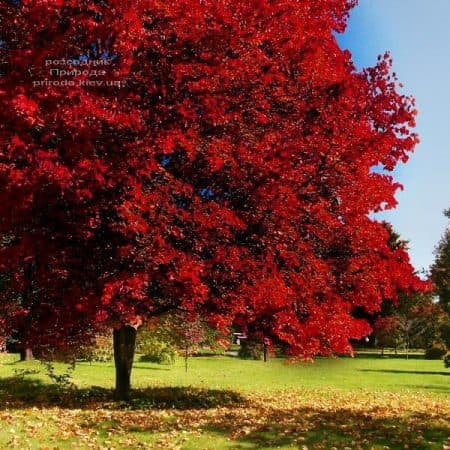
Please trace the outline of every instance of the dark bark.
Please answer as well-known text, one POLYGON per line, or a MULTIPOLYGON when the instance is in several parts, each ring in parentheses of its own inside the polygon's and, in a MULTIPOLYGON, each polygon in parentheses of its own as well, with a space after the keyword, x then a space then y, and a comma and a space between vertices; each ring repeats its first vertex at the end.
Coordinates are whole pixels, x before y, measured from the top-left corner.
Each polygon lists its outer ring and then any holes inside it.
POLYGON ((263 346, 263 356, 264 362, 267 362, 268 358, 268 347, 266 343, 264 343, 263 346))
MULTIPOLYGON (((32 307, 34 298, 33 291, 34 277, 36 269, 36 262, 32 261, 25 266, 24 272, 24 276, 27 283, 22 293, 22 302, 25 307, 32 307)), ((20 361, 27 361, 33 359, 33 353, 32 349, 26 345, 29 344, 26 332, 28 328, 30 319, 25 317, 18 330, 18 337, 19 345, 25 345, 19 348, 20 354, 20 361)))
POLYGON ((131 373, 133 362, 135 349, 136 337, 137 332, 135 328, 130 326, 123 326, 119 329, 114 329, 113 335, 114 355, 116 374, 116 380, 115 395, 118 400, 128 401, 130 397, 131 383, 131 373))
POLYGON ((27 347, 28 348, 21 348, 20 351, 20 361, 25 361, 32 360, 33 358, 33 353, 32 349, 27 347))

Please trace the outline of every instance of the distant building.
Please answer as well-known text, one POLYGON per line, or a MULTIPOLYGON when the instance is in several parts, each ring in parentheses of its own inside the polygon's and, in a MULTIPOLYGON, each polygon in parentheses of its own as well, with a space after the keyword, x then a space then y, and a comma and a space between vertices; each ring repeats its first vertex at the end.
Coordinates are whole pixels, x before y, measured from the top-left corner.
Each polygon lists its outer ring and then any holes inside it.
POLYGON ((236 344, 239 345, 241 344, 241 340, 247 339, 247 335, 244 333, 235 332, 233 334, 235 341, 236 344))

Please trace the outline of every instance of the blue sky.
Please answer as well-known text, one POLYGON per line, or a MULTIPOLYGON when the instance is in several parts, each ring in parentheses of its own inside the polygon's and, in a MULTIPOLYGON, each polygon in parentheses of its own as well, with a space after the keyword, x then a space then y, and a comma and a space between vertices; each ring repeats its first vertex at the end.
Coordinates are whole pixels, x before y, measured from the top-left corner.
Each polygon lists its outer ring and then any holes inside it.
POLYGON ((396 210, 384 213, 382 217, 391 222, 404 239, 409 239, 411 260, 417 270, 426 269, 434 261, 433 251, 448 222, 441 212, 450 206, 450 0, 360 0, 359 5, 353 10, 346 33, 338 38, 342 48, 347 48, 352 52, 354 62, 359 68, 375 64, 377 55, 390 50, 394 60, 394 70, 405 87, 404 92, 415 96, 419 113, 417 130, 422 140, 408 163, 397 168, 395 172, 396 179, 404 185, 405 190, 397 194, 399 205, 396 210))

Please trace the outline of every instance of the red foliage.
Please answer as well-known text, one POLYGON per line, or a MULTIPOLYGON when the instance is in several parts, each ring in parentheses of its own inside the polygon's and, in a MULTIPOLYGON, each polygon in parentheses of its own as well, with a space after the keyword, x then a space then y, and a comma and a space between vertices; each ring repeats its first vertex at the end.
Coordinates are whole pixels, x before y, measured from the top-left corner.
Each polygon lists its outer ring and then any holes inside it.
POLYGON ((293 354, 307 355, 350 350, 348 339, 368 334, 368 324, 351 316, 357 306, 376 312, 383 298, 396 298, 398 290, 409 291, 420 287, 404 250, 391 250, 385 226, 369 217, 369 213, 396 206, 394 194, 400 186, 390 176, 372 172, 378 164, 390 172, 399 160, 406 161, 418 138, 411 131, 416 113, 413 100, 398 93, 396 80, 390 75, 390 56, 384 55, 375 67, 357 73, 349 53, 338 47, 332 30, 343 31, 349 9, 356 2, 347 0, 294 1, 246 0, 241 2, 203 1, 112 0, 108 2, 26 0, 1 3, 0 90, 0 233, 11 238, 0 251, 0 267, 14 282, 14 292, 30 291, 27 299, 15 300, 12 291, 2 295, 3 324, 12 327, 23 309, 30 322, 30 340, 56 342, 65 332, 132 322, 178 308, 205 315, 213 325, 224 328, 233 322, 289 343, 293 354), (85 81, 103 81, 102 85, 87 85, 85 81), (30 263, 34 266, 29 277, 24 276, 30 263), (76 72, 61 75, 56 69, 76 72))

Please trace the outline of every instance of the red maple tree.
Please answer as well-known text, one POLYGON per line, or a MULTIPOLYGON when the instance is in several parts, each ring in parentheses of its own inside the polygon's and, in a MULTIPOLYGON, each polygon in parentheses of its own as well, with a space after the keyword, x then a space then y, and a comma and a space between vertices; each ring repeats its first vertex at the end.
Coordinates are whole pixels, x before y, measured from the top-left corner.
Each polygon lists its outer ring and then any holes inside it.
POLYGON ((355 307, 376 311, 384 298, 395 299, 399 290, 407 292, 421 287, 404 250, 389 248, 386 228, 368 214, 395 206, 394 192, 400 187, 389 174, 400 160, 406 162, 418 139, 413 131, 415 112, 413 99, 399 94, 387 54, 374 67, 357 72, 347 51, 340 50, 333 32, 343 32, 348 12, 355 2, 347 0, 294 1, 250 0, 239 2, 203 0, 161 1, 17 0, 0 4, 0 232, 4 238, 0 253, 0 267, 9 283, 2 295, 1 323, 6 330, 24 323, 22 341, 57 346, 79 341, 93 329, 114 326, 118 397, 128 397, 136 326, 144 319, 177 310, 200 314, 218 329, 234 325, 287 343, 293 356, 352 351, 348 340, 369 334, 368 324, 353 317, 355 307), (384 167, 385 173, 374 172, 374 166, 384 167))

